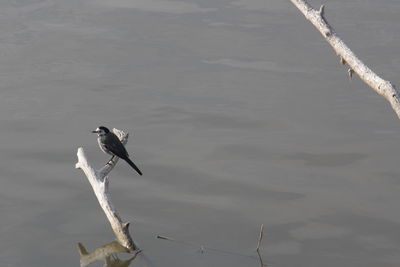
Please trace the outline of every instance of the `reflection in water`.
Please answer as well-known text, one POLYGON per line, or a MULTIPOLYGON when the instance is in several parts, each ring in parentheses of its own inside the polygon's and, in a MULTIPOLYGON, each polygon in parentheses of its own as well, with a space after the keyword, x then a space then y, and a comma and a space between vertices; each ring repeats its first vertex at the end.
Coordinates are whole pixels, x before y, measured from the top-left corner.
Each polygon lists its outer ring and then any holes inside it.
POLYGON ((122 260, 118 258, 117 254, 122 252, 129 253, 129 250, 122 246, 116 241, 112 242, 102 246, 98 247, 89 253, 84 246, 80 243, 78 243, 78 250, 80 254, 80 266, 83 267, 87 266, 92 263, 96 261, 104 261, 104 267, 128 267, 131 263, 141 251, 135 251, 132 257, 126 260, 122 260))

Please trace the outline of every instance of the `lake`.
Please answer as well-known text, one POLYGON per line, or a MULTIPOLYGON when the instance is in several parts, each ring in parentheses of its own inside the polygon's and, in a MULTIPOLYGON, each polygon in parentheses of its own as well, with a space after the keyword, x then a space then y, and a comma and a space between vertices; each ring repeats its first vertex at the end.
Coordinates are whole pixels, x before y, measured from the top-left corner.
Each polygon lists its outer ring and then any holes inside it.
MULTIPOLYGON (((261 249, 265 263, 275 267, 359 267, 379 266, 392 267, 400 265, 400 220, 399 121, 389 104, 356 77, 350 80, 345 67, 319 33, 289 1, 277 0, 181 0, 32 0, 0 1, 0 159, 1 172, 0 201, 0 266, 79 266, 78 242, 90 251, 114 240, 114 236, 86 178, 75 166, 77 147, 83 147, 91 163, 98 169, 110 159, 99 148, 92 130, 101 125, 130 132, 127 150, 144 174, 140 176, 121 160, 109 176, 112 200, 123 220, 130 221, 132 236, 143 251, 130 266, 184 267, 189 266, 261 266, 255 251, 261 223, 265 226, 261 249), (156 239, 157 234, 169 237, 176 241, 156 239)), ((309 2, 316 8, 324 2, 326 18, 354 52, 379 75, 399 86, 400 58, 396 57, 400 50, 400 2, 388 0, 376 1, 313 1, 309 2)), ((130 258, 128 254, 119 254, 120 259, 130 258)), ((104 266, 102 261, 90 266, 104 266)))

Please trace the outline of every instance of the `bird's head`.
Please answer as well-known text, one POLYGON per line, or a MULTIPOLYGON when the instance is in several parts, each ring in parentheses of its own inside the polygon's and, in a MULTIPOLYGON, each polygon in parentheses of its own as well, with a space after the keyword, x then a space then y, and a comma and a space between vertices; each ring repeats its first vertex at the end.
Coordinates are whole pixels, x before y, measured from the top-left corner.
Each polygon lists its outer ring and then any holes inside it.
POLYGON ((97 133, 98 136, 102 136, 110 132, 109 129, 103 126, 99 126, 96 130, 92 131, 92 133, 97 133))

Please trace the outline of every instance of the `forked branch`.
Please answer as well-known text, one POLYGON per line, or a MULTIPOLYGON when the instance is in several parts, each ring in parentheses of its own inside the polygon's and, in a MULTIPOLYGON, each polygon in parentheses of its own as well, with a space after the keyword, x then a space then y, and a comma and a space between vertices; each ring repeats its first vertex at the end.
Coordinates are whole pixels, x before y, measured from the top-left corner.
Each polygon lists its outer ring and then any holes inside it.
MULTIPOLYGON (((109 181, 107 176, 114 167, 119 158, 117 157, 112 157, 110 161, 104 166, 98 170, 95 170, 89 163, 82 147, 79 147, 77 153, 78 159, 78 163, 76 163, 76 168, 83 171, 92 187, 100 205, 109 221, 118 242, 124 247, 130 251, 134 251, 138 248, 133 241, 129 233, 129 222, 122 222, 122 221, 111 201, 111 200, 108 188, 109 181)), ((124 145, 127 143, 128 138, 128 134, 114 128, 113 131, 119 138, 124 145)))

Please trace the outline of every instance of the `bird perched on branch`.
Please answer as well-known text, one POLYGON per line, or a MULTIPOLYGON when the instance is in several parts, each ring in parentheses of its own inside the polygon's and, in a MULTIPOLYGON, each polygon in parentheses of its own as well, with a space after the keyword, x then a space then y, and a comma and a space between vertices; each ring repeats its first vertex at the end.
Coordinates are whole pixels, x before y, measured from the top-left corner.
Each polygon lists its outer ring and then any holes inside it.
POLYGON ((100 147, 103 152, 110 155, 119 157, 120 158, 124 160, 134 169, 141 175, 142 175, 142 173, 136 165, 130 160, 129 155, 126 150, 124 146, 117 136, 112 132, 109 131, 109 129, 103 126, 99 126, 96 130, 92 131, 92 133, 96 133, 98 136, 97 140, 100 147))

